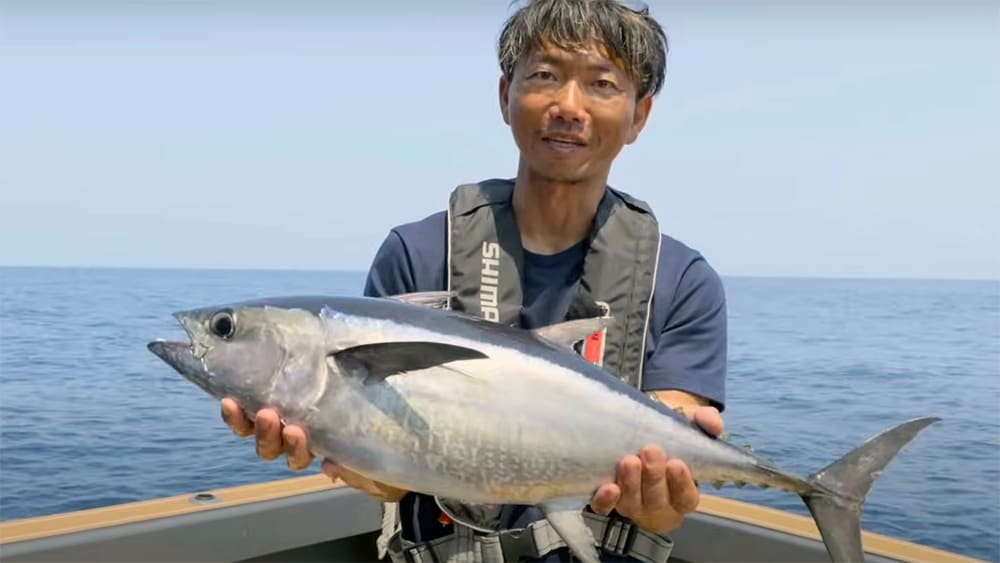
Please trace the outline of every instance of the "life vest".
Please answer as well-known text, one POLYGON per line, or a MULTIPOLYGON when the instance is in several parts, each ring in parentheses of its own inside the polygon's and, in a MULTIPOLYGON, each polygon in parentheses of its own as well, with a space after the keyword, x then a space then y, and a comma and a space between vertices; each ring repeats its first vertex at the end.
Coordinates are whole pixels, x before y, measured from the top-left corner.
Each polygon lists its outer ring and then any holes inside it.
MULTIPOLYGON (((607 188, 598 208, 593 227, 587 241, 587 250, 576 296, 565 316, 565 320, 606 314, 615 317, 612 326, 586 340, 579 350, 583 355, 637 388, 641 386, 646 344, 661 238, 656 218, 647 204, 623 192, 607 188)), ((447 268, 448 290, 454 293, 451 308, 505 324, 519 325, 522 302, 523 253, 512 204, 514 181, 505 179, 492 179, 459 186, 451 193, 447 217, 447 268)))
MULTIPOLYGON (((623 192, 607 188, 598 208, 592 230, 587 239, 583 269, 575 297, 565 314, 565 320, 611 314, 616 322, 585 340, 577 351, 640 390, 661 238, 656 218, 647 204, 623 192)), ((452 191, 448 205, 446 268, 447 290, 453 293, 450 309, 477 315, 491 321, 519 326, 522 306, 523 250, 512 207, 513 180, 491 179, 483 182, 461 185, 452 191)), ((423 563, 465 561, 492 563, 520 557, 537 557, 564 545, 546 520, 539 520, 520 530, 506 530, 483 535, 455 521, 452 533, 418 545, 402 540, 397 503, 387 503, 382 532, 378 542, 380 559, 388 554, 394 563, 423 563)), ((669 537, 648 533, 622 518, 586 513, 585 520, 604 552, 664 563, 668 560, 674 544, 669 537)), ((495 520, 503 509, 497 506, 485 518, 495 520)))

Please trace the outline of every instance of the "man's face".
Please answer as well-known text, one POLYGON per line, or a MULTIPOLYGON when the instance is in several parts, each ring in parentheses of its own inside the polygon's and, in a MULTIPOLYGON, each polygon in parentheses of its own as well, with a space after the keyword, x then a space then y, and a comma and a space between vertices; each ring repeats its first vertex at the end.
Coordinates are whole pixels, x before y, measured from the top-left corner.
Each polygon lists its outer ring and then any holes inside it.
POLYGON ((651 96, 636 101, 636 86, 629 75, 597 49, 569 51, 553 47, 543 47, 517 63, 511 80, 500 79, 500 102, 504 120, 511 128, 523 162, 532 172, 550 180, 566 182, 579 182, 594 177, 607 175, 614 159, 625 145, 634 142, 644 125, 651 106, 651 96))

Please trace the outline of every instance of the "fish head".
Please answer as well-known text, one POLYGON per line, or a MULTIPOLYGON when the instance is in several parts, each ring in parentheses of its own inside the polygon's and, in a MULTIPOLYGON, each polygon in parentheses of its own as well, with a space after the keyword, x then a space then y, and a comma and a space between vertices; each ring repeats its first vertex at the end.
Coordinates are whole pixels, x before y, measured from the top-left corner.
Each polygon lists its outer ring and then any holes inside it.
POLYGON ((250 413, 266 405, 276 405, 310 392, 319 384, 320 370, 325 370, 322 328, 317 318, 307 311, 255 304, 213 306, 176 312, 174 316, 188 335, 190 343, 157 340, 149 343, 148 348, 188 380, 216 398, 235 397, 250 413))

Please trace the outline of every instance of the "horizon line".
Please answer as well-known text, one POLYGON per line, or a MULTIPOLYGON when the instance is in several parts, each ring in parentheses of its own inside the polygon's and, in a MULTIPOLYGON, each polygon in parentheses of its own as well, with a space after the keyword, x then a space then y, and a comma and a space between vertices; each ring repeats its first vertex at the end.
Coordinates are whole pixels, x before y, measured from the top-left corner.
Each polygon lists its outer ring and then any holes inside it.
MULTIPOLYGON (((340 268, 273 267, 232 266, 227 267, 207 266, 154 266, 80 265, 0 264, 0 269, 45 270, 107 270, 130 271, 171 271, 180 272, 184 271, 227 272, 264 272, 273 273, 277 272, 300 273, 338 273, 367 275, 368 269, 340 268)), ((939 277, 884 275, 840 275, 793 274, 733 273, 726 274, 719 272, 720 278, 773 279, 830 280, 882 281, 938 281, 961 282, 1000 282, 1000 277, 939 277)))

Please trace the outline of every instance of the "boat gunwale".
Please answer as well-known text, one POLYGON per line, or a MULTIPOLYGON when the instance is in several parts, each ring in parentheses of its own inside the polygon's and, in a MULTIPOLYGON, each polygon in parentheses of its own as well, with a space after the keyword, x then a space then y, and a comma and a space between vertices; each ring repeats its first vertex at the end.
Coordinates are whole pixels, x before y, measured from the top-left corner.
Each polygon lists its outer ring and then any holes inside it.
MULTIPOLYGON (((149 521, 316 493, 346 489, 357 495, 366 495, 362 492, 351 489, 341 482, 333 483, 324 475, 319 474, 209 490, 62 513, 24 518, 0 522, 0 546, 149 521), (196 495, 210 494, 208 503, 193 502, 196 495)), ((764 506, 702 493, 697 513, 737 522, 819 542, 819 533, 812 518, 764 506)), ((862 532, 865 551, 871 554, 903 561, 952 561, 958 563, 976 563, 982 560, 866 530, 862 532)))
POLYGON ((104 528, 221 509, 324 491, 346 488, 344 483, 333 483, 323 475, 306 476, 195 492, 185 494, 117 504, 61 513, 23 518, 0 522, 0 546, 12 543, 94 530, 104 528), (196 495, 212 495, 212 501, 201 503, 191 501, 196 495))

